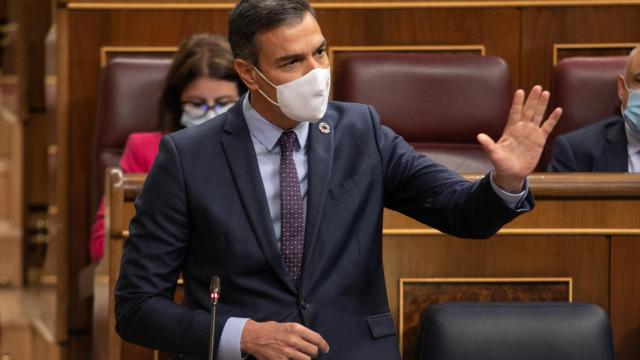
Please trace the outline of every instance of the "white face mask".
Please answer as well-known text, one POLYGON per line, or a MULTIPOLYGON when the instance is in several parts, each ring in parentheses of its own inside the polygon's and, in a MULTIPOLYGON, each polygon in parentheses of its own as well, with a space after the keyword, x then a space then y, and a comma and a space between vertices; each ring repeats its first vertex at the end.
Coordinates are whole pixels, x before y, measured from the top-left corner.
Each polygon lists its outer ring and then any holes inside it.
POLYGON ((195 116, 183 110, 180 122, 182 126, 186 127, 190 127, 200 125, 213 118, 227 111, 234 103, 231 103, 224 106, 217 106, 212 109, 208 110, 204 115, 200 116, 195 116))
POLYGON ((330 68, 317 68, 297 79, 281 85, 276 86, 263 75, 258 69, 254 67, 257 73, 272 86, 277 90, 277 102, 269 98, 261 89, 257 90, 270 102, 279 107, 286 116, 291 119, 300 122, 318 122, 325 114, 327 109, 330 87, 330 68))

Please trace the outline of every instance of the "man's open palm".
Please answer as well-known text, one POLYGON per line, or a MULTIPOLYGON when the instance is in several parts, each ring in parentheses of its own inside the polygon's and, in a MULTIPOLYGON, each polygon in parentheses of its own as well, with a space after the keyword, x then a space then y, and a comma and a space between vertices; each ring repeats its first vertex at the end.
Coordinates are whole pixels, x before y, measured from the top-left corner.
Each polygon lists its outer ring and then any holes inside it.
POLYGON ((499 187, 506 191, 514 193, 520 192, 525 178, 533 172, 541 156, 544 146, 549 135, 557 123, 562 113, 561 108, 556 108, 549 116, 546 121, 542 122, 549 100, 550 95, 548 91, 543 91, 542 86, 534 86, 525 102, 525 92, 521 90, 516 91, 508 120, 502 135, 496 143, 487 134, 479 134, 476 138, 490 158, 494 168, 494 180, 499 187))

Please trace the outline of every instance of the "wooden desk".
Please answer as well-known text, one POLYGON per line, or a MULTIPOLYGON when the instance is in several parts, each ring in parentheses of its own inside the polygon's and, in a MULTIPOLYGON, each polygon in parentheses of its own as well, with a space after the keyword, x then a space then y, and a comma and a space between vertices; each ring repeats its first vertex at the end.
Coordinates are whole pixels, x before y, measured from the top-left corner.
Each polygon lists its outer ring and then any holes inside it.
MULTIPOLYGON (((383 239, 383 253, 388 296, 392 312, 405 342, 405 359, 411 354, 411 336, 415 340, 416 322, 424 305, 419 303, 403 304, 403 316, 399 313, 402 301, 415 301, 412 291, 420 291, 420 285, 457 281, 473 282, 475 292, 449 293, 441 294, 440 300, 449 297, 465 299, 470 294, 484 300, 506 297, 513 300, 566 298, 570 300, 597 304, 610 314, 618 359, 640 359, 640 334, 636 331, 640 325, 640 263, 635 260, 640 257, 640 174, 535 174, 528 179, 537 203, 535 210, 518 218, 489 240, 463 240, 443 234, 392 211, 385 211, 383 239), (507 281, 508 287, 496 286, 496 281, 507 281), (405 285, 400 295, 401 279, 405 285)), ((95 341, 104 343, 94 358, 104 352, 110 360, 127 358, 127 348, 114 332, 113 289, 118 273, 123 241, 128 235, 128 221, 134 215, 133 201, 144 183, 144 175, 124 175, 116 169, 110 171, 107 183, 107 238, 106 263, 100 265, 97 274, 95 320, 103 332, 94 332, 95 341)), ((137 354, 136 358, 153 358, 153 352, 146 355, 137 354)))
POLYGON ((486 241, 464 240, 446 235, 395 212, 386 210, 384 221, 384 263, 387 288, 391 309, 404 341, 405 358, 411 355, 422 307, 412 304, 423 290, 417 285, 438 279, 473 279, 486 284, 486 289, 476 284, 476 292, 459 296, 448 294, 450 300, 472 300, 474 296, 487 301, 524 295, 507 293, 495 295, 493 279, 534 279, 523 299, 546 299, 541 292, 549 289, 535 285, 546 279, 571 278, 571 296, 572 301, 595 303, 610 314, 618 359, 640 359, 640 335, 637 330, 640 325, 640 304, 636 300, 640 294, 640 266, 636 260, 640 255, 640 174, 534 174, 528 179, 536 201, 536 208, 504 227, 497 235, 486 241), (419 281, 409 282, 413 287, 405 287, 400 295, 401 279, 414 279, 419 281), (400 314, 400 303, 404 300, 403 315, 400 314))

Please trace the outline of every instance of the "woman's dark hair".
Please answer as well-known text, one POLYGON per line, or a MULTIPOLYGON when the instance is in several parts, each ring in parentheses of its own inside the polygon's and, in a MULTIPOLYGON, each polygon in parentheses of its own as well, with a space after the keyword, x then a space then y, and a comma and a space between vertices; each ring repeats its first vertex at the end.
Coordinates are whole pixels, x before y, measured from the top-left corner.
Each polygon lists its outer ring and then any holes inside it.
POLYGON ((165 82, 159 105, 161 131, 172 132, 181 128, 180 121, 182 114, 181 93, 192 81, 205 77, 236 82, 240 94, 246 89, 234 69, 234 59, 228 42, 223 36, 208 34, 193 34, 186 38, 181 44, 174 57, 165 82))

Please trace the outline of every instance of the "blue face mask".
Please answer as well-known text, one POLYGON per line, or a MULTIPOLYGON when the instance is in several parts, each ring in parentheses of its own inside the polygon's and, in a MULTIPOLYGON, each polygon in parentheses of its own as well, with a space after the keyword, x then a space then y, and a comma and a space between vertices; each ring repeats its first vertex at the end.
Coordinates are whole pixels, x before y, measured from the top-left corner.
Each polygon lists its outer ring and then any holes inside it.
POLYGON ((625 81, 625 86, 628 92, 628 96, 626 108, 623 111, 623 116, 626 122, 631 129, 638 135, 640 135, 640 90, 634 89, 629 89, 625 81))

